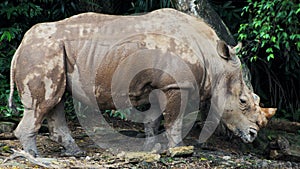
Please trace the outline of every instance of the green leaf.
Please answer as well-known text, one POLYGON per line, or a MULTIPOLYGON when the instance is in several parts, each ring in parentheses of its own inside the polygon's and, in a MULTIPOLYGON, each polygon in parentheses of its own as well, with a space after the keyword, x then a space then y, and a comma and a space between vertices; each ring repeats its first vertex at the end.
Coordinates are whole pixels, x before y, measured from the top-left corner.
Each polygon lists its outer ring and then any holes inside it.
POLYGON ((223 6, 223 8, 227 8, 231 6, 230 5, 232 4, 232 1, 227 1, 223 6))
POLYGON ((296 38, 296 34, 293 34, 288 37, 292 40, 294 40, 296 38))
POLYGON ((268 140, 271 141, 273 140, 271 135, 267 135, 268 140))
POLYGON ((263 37, 265 39, 270 39, 270 35, 268 34, 264 34, 263 37))
POLYGON ((273 53, 273 49, 271 48, 269 48, 265 51, 268 53, 273 53))
POLYGON ((6 145, 2 147, 2 151, 5 152, 10 152, 10 147, 7 145, 6 145))
POLYGON ((285 44, 285 48, 290 48, 289 41, 286 41, 285 44))
POLYGON ((284 38, 285 39, 287 39, 288 35, 286 32, 283 32, 282 35, 284 38))
MULTIPOLYGON (((243 11, 248 12, 249 10, 249 6, 245 6, 244 8, 243 6, 243 11)), ((243 17, 243 14, 242 15, 243 17)))
POLYGON ((198 160, 203 161, 207 161, 207 158, 202 157, 198 160))
POLYGON ((296 41, 297 50, 300 51, 300 41, 298 41, 297 43, 296 41))
POLYGON ((243 40, 247 39, 247 34, 240 34, 239 36, 239 40, 243 40))
POLYGON ((0 39, 1 42, 3 39, 10 41, 11 41, 12 37, 10 32, 8 31, 4 31, 0 39))
POLYGON ((278 43, 274 44, 274 47, 278 49, 279 51, 280 49, 280 47, 278 43))
POLYGON ((250 58, 250 62, 256 61, 258 57, 256 54, 255 56, 254 56, 250 58))
POLYGON ((266 42, 267 41, 262 41, 261 45, 261 49, 262 48, 265 46, 266 42))
POLYGON ((269 60, 274 59, 274 54, 272 53, 268 55, 267 60, 267 61, 271 61, 269 60))
POLYGON ((257 6, 258 2, 256 0, 253 5, 255 9, 257 6))

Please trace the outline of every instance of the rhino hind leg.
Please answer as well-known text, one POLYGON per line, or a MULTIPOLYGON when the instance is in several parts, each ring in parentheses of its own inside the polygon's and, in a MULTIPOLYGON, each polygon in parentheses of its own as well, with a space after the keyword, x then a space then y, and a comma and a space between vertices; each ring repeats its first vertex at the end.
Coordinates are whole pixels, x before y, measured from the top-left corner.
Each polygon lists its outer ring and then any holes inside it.
POLYGON ((62 156, 81 156, 85 154, 78 146, 73 138, 72 139, 71 133, 67 125, 65 116, 64 111, 63 101, 62 101, 54 107, 48 115, 47 113, 47 120, 50 133, 50 138, 54 141, 58 142, 59 143, 65 148, 65 152, 62 153, 62 156))
POLYGON ((39 118, 35 117, 35 113, 34 110, 27 109, 25 108, 22 120, 19 123, 17 127, 14 132, 14 135, 19 139, 21 144, 22 144, 24 151, 29 153, 33 156, 35 157, 38 156, 38 152, 36 144, 36 136, 40 127, 41 127, 42 119, 43 118, 39 118))
MULTIPOLYGON (((60 102, 62 97, 65 92, 66 82, 65 55, 62 44, 58 42, 47 41, 47 43, 38 42, 38 44, 46 44, 46 46, 35 47, 34 43, 25 44, 28 42, 22 42, 18 49, 19 52, 14 56, 14 81, 17 87, 20 98, 24 108, 24 114, 14 133, 15 135, 20 141, 25 151, 35 156, 38 152, 36 146, 36 136, 40 127, 41 127, 43 121, 52 108, 60 102)), ((31 36, 27 36, 28 39, 32 38, 31 36)))
MULTIPOLYGON (((21 100, 24 106, 24 111, 23 116, 17 127, 14 132, 14 135, 18 138, 20 142, 23 147, 24 151, 34 156, 35 157, 39 155, 38 152, 36 144, 36 137, 39 130, 41 126, 45 116, 51 108, 51 104, 48 103, 41 97, 37 100, 31 93, 35 94, 40 88, 40 86, 34 87, 32 87, 36 84, 41 84, 35 81, 42 81, 41 80, 37 78, 37 79, 29 81, 28 83, 24 85, 25 87, 26 85, 25 90, 21 92, 19 90, 21 100)), ((17 84, 19 83, 18 81, 17 84)))
MULTIPOLYGON (((24 113, 22 118, 14 132, 14 134, 20 141, 22 145, 25 152, 29 153, 35 157, 39 155, 36 144, 36 137, 41 126, 43 121, 53 107, 61 100, 62 94, 57 95, 53 97, 49 101, 42 99, 43 97, 40 97, 40 99, 35 99, 31 93, 34 93, 40 89, 40 87, 33 87, 31 86, 34 81, 30 81, 33 82, 28 84, 31 88, 28 87, 28 90, 25 90, 25 92, 21 94, 21 100, 24 106, 24 113)), ((61 89, 62 91, 57 93, 63 93, 64 87, 63 85, 61 89)), ((44 93, 39 93, 43 96, 44 93)), ((39 82, 39 79, 35 80, 39 82)))

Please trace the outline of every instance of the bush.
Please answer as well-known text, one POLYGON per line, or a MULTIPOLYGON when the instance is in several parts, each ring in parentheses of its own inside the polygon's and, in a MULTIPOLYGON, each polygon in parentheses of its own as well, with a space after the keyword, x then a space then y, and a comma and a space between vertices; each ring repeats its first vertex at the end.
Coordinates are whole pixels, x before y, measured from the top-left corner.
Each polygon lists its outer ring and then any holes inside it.
POLYGON ((300 75, 300 35, 299 28, 300 22, 299 18, 300 10, 300 4, 294 0, 276 0, 272 1, 264 0, 259 1, 251 0, 247 0, 248 5, 244 7, 242 15, 245 18, 249 18, 247 22, 240 25, 238 40, 243 41, 244 47, 242 57, 247 60, 251 68, 255 86, 254 87, 262 98, 266 101, 269 99, 268 106, 277 106, 282 110, 277 114, 278 116, 300 121, 300 105, 299 101, 300 97, 300 83, 299 79, 300 75))
POLYGON ((300 25, 299 17, 300 11, 300 4, 289 0, 278 0, 270 1, 266 0, 258 1, 248 0, 249 5, 243 8, 244 12, 243 11, 242 15, 247 15, 249 19, 247 23, 240 25, 239 34, 239 40, 247 41, 247 47, 243 55, 249 55, 251 60, 255 60, 259 58, 265 60, 269 61, 276 56, 281 57, 290 57, 287 59, 287 69, 294 69, 295 63, 299 63, 300 41, 299 25, 300 25), (257 56, 257 52, 260 50, 264 50, 267 55, 265 57, 257 56))

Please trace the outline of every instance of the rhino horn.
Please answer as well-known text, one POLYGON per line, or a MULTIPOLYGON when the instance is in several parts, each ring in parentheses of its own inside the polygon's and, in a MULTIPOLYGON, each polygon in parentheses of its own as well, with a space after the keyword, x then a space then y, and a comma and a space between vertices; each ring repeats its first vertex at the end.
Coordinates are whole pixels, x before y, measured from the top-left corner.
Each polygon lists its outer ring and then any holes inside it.
POLYGON ((277 108, 261 108, 261 110, 265 115, 266 118, 269 119, 273 116, 274 116, 277 110, 277 108))

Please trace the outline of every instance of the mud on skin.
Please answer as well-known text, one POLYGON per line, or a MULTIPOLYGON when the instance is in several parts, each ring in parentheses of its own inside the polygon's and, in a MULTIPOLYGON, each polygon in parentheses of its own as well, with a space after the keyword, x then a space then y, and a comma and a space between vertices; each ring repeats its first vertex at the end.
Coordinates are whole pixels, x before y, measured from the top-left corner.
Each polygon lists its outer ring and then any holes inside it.
MULTIPOLYGON (((112 97, 118 96, 120 100, 124 99, 124 105, 128 104, 128 99, 123 97, 129 97, 127 90, 131 93, 135 93, 133 103, 146 103, 152 90, 160 90, 164 92, 164 97, 167 101, 164 111, 166 133, 168 140, 168 145, 172 147, 181 142, 182 119, 184 107, 180 112, 181 94, 191 100, 196 99, 200 103, 218 96, 225 100, 225 103, 218 102, 213 105, 224 111, 216 112, 223 114, 222 121, 231 131, 241 137, 244 142, 253 142, 259 129, 264 126, 273 114, 267 114, 268 110, 262 109, 258 106, 259 101, 247 87, 242 79, 240 59, 235 54, 240 50, 241 44, 235 47, 229 46, 218 37, 213 29, 201 20, 172 9, 161 9, 142 16, 118 16, 90 13, 83 13, 57 22, 41 23, 34 26, 26 33, 12 60, 11 67, 11 96, 9 102, 11 106, 13 89, 15 82, 22 102, 24 106, 24 115, 15 131, 25 151, 37 156, 36 139, 37 133, 44 119, 48 119, 52 139, 64 146, 68 155, 81 154, 81 151, 73 139, 67 126, 63 112, 63 95, 68 88, 74 98, 92 107, 98 108, 98 105, 102 105, 101 109, 112 109, 116 108, 112 97), (115 72, 124 62, 127 66, 122 66, 122 75, 117 83, 111 83, 115 72), (139 68, 148 67, 151 71, 142 71, 133 79, 128 78, 139 68), (120 88, 128 79, 132 80, 128 88, 124 90, 120 88), (111 85, 118 85, 115 91, 111 91, 111 85), (154 67, 161 68, 161 71, 154 71, 154 67), (166 72, 174 72, 174 77, 166 72), (180 64, 185 66, 189 69, 184 69, 180 64)), ((160 106, 165 101, 161 102, 160 96, 155 97, 160 106)), ((147 128, 147 124, 145 131, 156 131, 153 127, 147 128)), ((146 117, 151 123, 155 123, 154 119, 146 117)))

